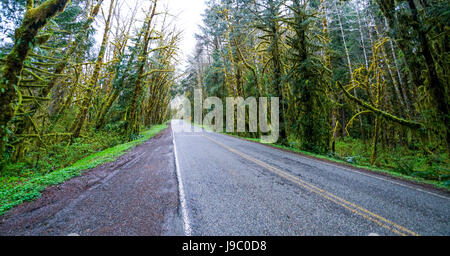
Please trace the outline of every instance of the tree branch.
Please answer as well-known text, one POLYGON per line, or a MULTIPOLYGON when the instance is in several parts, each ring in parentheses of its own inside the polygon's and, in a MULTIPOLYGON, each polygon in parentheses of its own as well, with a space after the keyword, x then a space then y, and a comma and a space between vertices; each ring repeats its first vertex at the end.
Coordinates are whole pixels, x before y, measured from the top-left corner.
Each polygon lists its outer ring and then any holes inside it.
POLYGON ((409 120, 404 119, 393 115, 389 113, 382 110, 378 109, 373 106, 354 96, 349 93, 338 80, 337 83, 339 87, 344 92, 345 96, 359 105, 375 113, 376 114, 396 123, 415 129, 419 129, 423 128, 423 124, 415 121, 409 120))

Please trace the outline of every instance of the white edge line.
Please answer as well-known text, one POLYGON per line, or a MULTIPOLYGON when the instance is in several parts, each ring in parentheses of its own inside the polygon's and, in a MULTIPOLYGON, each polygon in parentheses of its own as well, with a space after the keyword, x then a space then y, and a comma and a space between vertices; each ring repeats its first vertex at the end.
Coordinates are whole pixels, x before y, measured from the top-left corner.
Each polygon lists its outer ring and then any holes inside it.
POLYGON ((184 191, 179 164, 176 147, 175 138, 173 128, 171 124, 172 136, 173 140, 174 152, 175 161, 177 177, 179 190, 179 194, 182 213, 183 222, 184 226, 184 232, 186 236, 190 236, 192 235, 192 231, 190 225, 188 215, 186 203, 184 191))

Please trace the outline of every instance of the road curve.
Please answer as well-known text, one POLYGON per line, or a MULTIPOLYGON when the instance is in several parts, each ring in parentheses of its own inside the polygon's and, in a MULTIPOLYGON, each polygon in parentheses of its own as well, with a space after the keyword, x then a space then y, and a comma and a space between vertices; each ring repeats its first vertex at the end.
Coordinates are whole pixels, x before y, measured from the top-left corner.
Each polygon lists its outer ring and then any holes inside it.
POLYGON ((185 234, 190 235, 357 235, 366 236, 371 234, 416 236, 417 235, 450 235, 450 198, 448 194, 377 175, 367 173, 290 153, 259 144, 220 134, 209 132, 188 125, 191 129, 183 131, 183 120, 172 120, 172 126, 178 177, 185 234))

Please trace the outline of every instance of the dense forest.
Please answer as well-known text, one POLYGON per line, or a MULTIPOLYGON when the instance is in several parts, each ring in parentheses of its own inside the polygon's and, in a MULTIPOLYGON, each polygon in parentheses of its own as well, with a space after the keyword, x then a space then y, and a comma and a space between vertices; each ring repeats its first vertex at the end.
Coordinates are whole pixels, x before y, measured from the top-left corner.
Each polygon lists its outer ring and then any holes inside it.
POLYGON ((0 162, 3 176, 31 176, 35 173, 47 173, 70 164, 89 154, 139 137, 142 129, 166 121, 171 97, 171 89, 175 79, 174 72, 180 34, 170 20, 168 11, 155 0, 130 6, 127 1, 117 0, 49 0, 45 1, 19 0, 1 0, 0 31, 1 98, 0 111, 0 162))
MULTIPOLYGON (((430 0, 354 0, 350 1, 328 0, 209 0, 201 29, 197 36, 197 46, 189 61, 189 66, 178 88, 192 98, 194 89, 202 89, 204 97, 217 95, 225 103, 225 97, 280 97, 280 139, 278 143, 287 147, 315 153, 359 165, 380 167, 405 175, 443 182, 448 186, 450 173, 448 153, 450 140, 448 103, 449 89, 449 29, 450 9, 448 1, 430 0)), ((256 134, 244 133, 236 135, 256 138, 256 134)))
MULTIPOLYGON (((139 138, 142 130, 167 121, 171 116, 170 103, 176 94, 193 98, 193 89, 203 89, 203 97, 216 96, 225 101, 225 97, 280 97, 280 134, 279 145, 359 165, 376 167, 450 186, 449 147, 449 38, 450 3, 444 0, 208 0, 200 31, 196 36, 197 44, 182 75, 176 72, 181 34, 172 21, 170 12, 156 1, 138 1, 135 7, 123 0, 0 0, 0 158, 1 176, 26 177, 49 172, 68 165, 88 154, 139 138), (143 10, 145 15, 141 20, 136 13, 143 10)), ((259 134, 241 133, 235 135, 256 138, 259 134)))

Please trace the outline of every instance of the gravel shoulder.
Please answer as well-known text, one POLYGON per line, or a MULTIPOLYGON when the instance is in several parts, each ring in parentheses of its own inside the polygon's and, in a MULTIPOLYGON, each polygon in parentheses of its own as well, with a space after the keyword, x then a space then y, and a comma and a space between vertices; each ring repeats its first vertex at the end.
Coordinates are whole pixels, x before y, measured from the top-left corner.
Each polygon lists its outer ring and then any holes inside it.
POLYGON ((90 170, 84 171, 83 175, 72 179, 62 184, 47 188, 37 200, 19 205, 0 217, 0 235, 6 236, 25 235, 63 235, 76 234, 84 236, 91 235, 99 236, 104 235, 183 235, 182 221, 179 212, 178 186, 176 176, 171 132, 169 128, 142 144, 134 148, 114 162, 104 164, 90 170))

